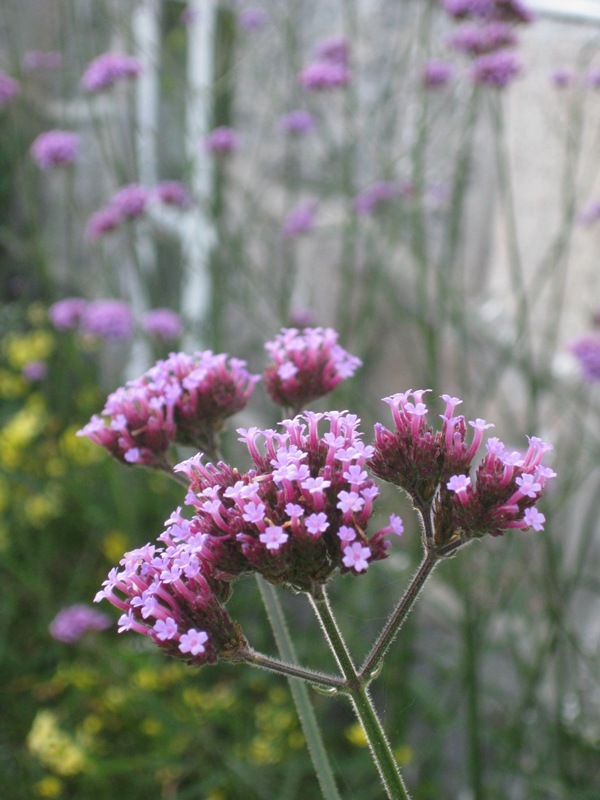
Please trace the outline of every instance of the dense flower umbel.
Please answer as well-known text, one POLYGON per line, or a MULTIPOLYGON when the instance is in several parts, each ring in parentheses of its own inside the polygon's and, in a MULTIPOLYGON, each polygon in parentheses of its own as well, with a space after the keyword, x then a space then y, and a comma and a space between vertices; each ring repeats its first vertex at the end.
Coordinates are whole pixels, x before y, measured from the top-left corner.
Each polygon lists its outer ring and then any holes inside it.
POLYGON ((166 546, 147 545, 126 554, 120 562, 122 569, 113 568, 94 601, 107 600, 124 612, 119 620, 119 632, 132 631, 147 635, 168 654, 195 665, 216 662, 219 657, 233 659, 247 645, 238 624, 232 621, 225 608, 224 601, 230 594, 230 585, 205 576, 202 555, 203 535, 188 536, 184 528, 169 520, 171 526, 163 537, 166 546))
POLYGON ((125 54, 108 52, 99 56, 89 63, 81 80, 82 87, 89 92, 97 92, 105 90, 122 80, 136 78, 142 70, 141 63, 135 58, 125 54))
POLYGON ((298 411, 314 400, 330 392, 343 380, 352 376, 357 368, 362 362, 337 344, 338 335, 332 328, 283 328, 274 340, 266 343, 265 347, 272 360, 265 370, 264 378, 266 388, 273 401, 279 405, 298 411))
POLYGON ((425 390, 419 390, 394 395, 384 399, 391 407, 396 430, 391 432, 378 423, 375 427, 375 452, 368 465, 376 475, 405 489, 419 508, 424 509, 433 503, 435 524, 435 544, 442 546, 458 537, 463 541, 488 534, 499 535, 506 529, 532 527, 537 530, 543 528, 544 517, 533 506, 541 495, 546 481, 555 474, 541 464, 542 455, 552 447, 531 436, 526 455, 507 451, 499 439, 491 438, 486 444, 487 454, 478 467, 474 482, 469 476, 472 462, 483 439, 484 430, 494 426, 481 419, 467 422, 473 429, 473 437, 467 442, 467 425, 463 416, 454 413, 461 400, 445 395, 441 396, 446 404, 441 431, 434 431, 427 423, 428 408, 423 401, 425 390))
POLYGON ((210 574, 220 579, 232 579, 243 572, 256 571, 272 584, 285 583, 299 590, 310 591, 315 584, 323 583, 337 570, 358 574, 367 570, 369 563, 386 557, 388 544, 384 537, 389 533, 402 534, 402 522, 394 515, 387 526, 368 537, 367 529, 378 490, 363 468, 373 449, 362 442, 357 417, 346 412, 307 413, 281 423, 281 430, 239 429, 240 439, 249 449, 255 468, 244 474, 222 463, 204 465, 200 454, 177 466, 190 480, 190 489, 186 502, 194 508, 196 514, 187 526, 190 537, 204 533, 202 555, 210 564, 210 574), (329 429, 322 436, 317 428, 324 419, 329 429))
POLYGON ((31 145, 31 152, 32 156, 40 168, 44 170, 56 166, 69 165, 77 160, 79 145, 79 136, 74 132, 59 130, 51 130, 40 134, 31 145))
POLYGON ((259 377, 247 373, 244 362, 237 359, 228 359, 225 354, 215 355, 209 350, 190 355, 174 352, 165 360, 159 361, 140 378, 129 382, 109 396, 101 417, 96 414, 80 433, 106 449, 117 459, 129 464, 138 464, 166 468, 165 453, 173 442, 195 446, 213 454, 215 450, 215 436, 225 419, 244 408, 259 377))

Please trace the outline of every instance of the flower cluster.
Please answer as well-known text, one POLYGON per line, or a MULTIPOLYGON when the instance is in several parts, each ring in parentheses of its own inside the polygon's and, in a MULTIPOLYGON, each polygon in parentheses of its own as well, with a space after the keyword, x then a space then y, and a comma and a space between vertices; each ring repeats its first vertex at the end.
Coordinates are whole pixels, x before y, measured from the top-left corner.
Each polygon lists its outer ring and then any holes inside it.
POLYGON ((520 0, 441 0, 441 4, 446 12, 451 16, 457 19, 471 18, 487 20, 498 20, 525 24, 530 23, 534 20, 534 13, 520 0))
POLYGON ((245 407, 258 377, 247 373, 243 360, 228 359, 225 354, 215 355, 209 350, 193 354, 173 353, 167 359, 159 361, 140 378, 130 381, 109 396, 101 416, 94 415, 88 424, 79 432, 105 448, 111 455, 126 464, 139 464, 168 470, 165 454, 172 443, 194 446, 206 452, 216 452, 215 437, 225 420, 245 407))
POLYGON ((256 467, 243 475, 223 463, 203 465, 200 454, 177 466, 176 470, 184 473, 191 483, 187 501, 194 509, 195 515, 190 523, 190 531, 206 533, 203 552, 216 576, 230 580, 247 571, 257 571, 273 584, 283 583, 308 592, 315 583, 325 583, 335 570, 357 574, 365 572, 370 562, 385 558, 388 546, 384 537, 390 533, 402 534, 402 522, 393 515, 388 525, 368 538, 367 529, 378 490, 364 469, 365 462, 373 454, 373 448, 362 443, 358 417, 346 412, 306 413, 281 423, 282 430, 237 429, 256 467), (318 427, 324 419, 329 429, 321 436, 318 427))
POLYGON ((92 214, 86 223, 86 236, 91 241, 97 240, 105 234, 117 229, 124 222, 140 218, 147 210, 149 203, 156 201, 175 208, 186 209, 191 203, 191 197, 183 185, 177 181, 162 181, 153 187, 149 187, 134 183, 123 186, 117 191, 105 206, 92 214))
POLYGON ((474 83, 498 89, 506 87, 512 80, 518 76, 521 71, 521 67, 520 63, 512 51, 501 50, 482 55, 474 59, 471 70, 471 77, 474 83))
POLYGON ((148 545, 125 554, 120 562, 121 570, 113 568, 94 601, 107 600, 123 612, 119 620, 119 632, 134 631, 148 636, 169 655, 176 656, 195 666, 216 662, 218 657, 233 659, 246 643, 239 626, 231 620, 224 606, 229 590, 228 584, 204 575, 202 553, 204 535, 189 535, 185 522, 178 523, 173 516, 169 522, 170 527, 162 537, 166 546, 148 545))
POLYGON ((0 110, 11 100, 19 94, 20 90, 19 84, 15 79, 0 71, 0 110))
POLYGON ((129 55, 112 52, 108 52, 99 56, 89 63, 84 72, 81 82, 84 89, 89 92, 98 92, 108 89, 121 80, 135 78, 140 74, 142 68, 139 60, 129 55))
POLYGON ((472 440, 467 442, 467 424, 464 417, 454 413, 461 400, 447 395, 441 396, 446 404, 441 431, 434 431, 427 422, 428 409, 423 401, 425 390, 397 393, 384 399, 392 409, 395 431, 391 431, 378 423, 375 427, 375 452, 367 464, 376 475, 403 488, 411 496, 417 508, 426 509, 433 505, 435 524, 435 545, 443 546, 454 540, 464 541, 488 534, 499 535, 506 529, 531 527, 538 531, 543 527, 544 517, 535 507, 547 480, 556 473, 541 464, 542 457, 551 447, 535 437, 530 437, 528 450, 524 455, 507 449, 497 438, 490 438, 486 444, 487 453, 477 468, 474 481, 470 476, 471 466, 483 439, 484 431, 493 426, 481 419, 467 422, 473 430, 472 440))
POLYGON ((62 608, 49 625, 49 631, 52 637, 58 641, 71 644, 77 641, 87 632, 104 630, 111 625, 111 619, 105 614, 84 604, 76 604, 62 608))
POLYGON ((411 185, 395 181, 378 181, 358 194, 354 199, 353 204, 355 212, 360 215, 367 215, 375 211, 381 206, 396 198, 410 196, 413 190, 411 185))
POLYGON ((330 392, 343 380, 352 376, 361 363, 360 359, 350 354, 338 344, 338 335, 332 328, 283 328, 273 341, 268 342, 264 345, 271 359, 265 370, 265 386, 272 400, 278 405, 296 410, 303 408, 310 402, 330 392))
POLYGON ((423 82, 426 87, 431 88, 437 88, 447 85, 452 79, 454 72, 452 65, 444 61, 437 59, 431 59, 425 65, 423 69, 423 82))
POLYGON ((230 127, 226 126, 220 126, 209 132, 204 139, 204 147, 210 152, 216 155, 222 156, 229 155, 237 151, 240 147, 240 142, 238 134, 230 127))
POLYGON ((301 109, 296 109, 289 112, 282 117, 279 122, 281 130, 285 133, 293 135, 299 135, 311 132, 315 126, 315 121, 313 116, 308 111, 301 109))
POLYGON ((324 90, 343 87, 349 83, 351 75, 348 66, 349 54, 347 40, 343 37, 333 37, 320 42, 315 49, 315 60, 306 66, 300 73, 299 80, 303 88, 310 90, 324 90))
POLYGON ((512 26, 498 21, 483 25, 475 24, 468 24, 460 27, 448 37, 447 41, 453 49, 471 56, 476 56, 496 51, 506 47, 511 47, 517 45, 517 39, 512 26))
POLYGON ((133 333, 133 319, 130 306, 124 301, 112 299, 103 299, 90 301, 77 297, 63 299, 50 306, 48 312, 51 323, 58 330, 78 330, 82 335, 95 337, 108 340, 122 340, 130 338, 133 333))
POLYGON ((295 206, 285 217, 282 227, 282 233, 285 238, 289 239, 293 239, 302 234, 310 232, 314 228, 317 205, 316 201, 307 201, 295 206))
POLYGON ((569 349, 577 360, 584 376, 589 381, 596 381, 600 380, 600 335, 592 333, 583 336, 572 342, 569 349))
POLYGON ((58 130, 52 130, 40 134, 31 145, 31 154, 40 168, 45 170, 54 166, 68 165, 76 161, 79 148, 79 136, 73 132, 58 130))

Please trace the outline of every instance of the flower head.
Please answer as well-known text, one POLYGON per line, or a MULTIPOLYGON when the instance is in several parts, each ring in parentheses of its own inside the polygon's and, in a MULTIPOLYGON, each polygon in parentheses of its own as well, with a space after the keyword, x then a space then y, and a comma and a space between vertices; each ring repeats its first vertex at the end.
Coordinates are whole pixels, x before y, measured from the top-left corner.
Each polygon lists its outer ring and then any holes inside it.
POLYGON ((341 65, 345 67, 348 65, 349 55, 349 47, 347 39, 343 36, 335 36, 320 41, 316 46, 314 52, 315 58, 321 62, 325 62, 333 64, 341 65))
POLYGON ((82 333, 102 339, 118 341, 130 338, 133 333, 133 320, 130 305, 124 301, 107 299, 88 302, 81 317, 80 326, 82 333))
POLYGON ((272 361, 265 369, 265 386, 274 403, 288 408, 298 409, 333 390, 342 380, 351 377, 361 362, 357 357, 351 355, 338 344, 338 335, 332 328, 283 328, 272 341, 266 343, 265 347, 272 361))
POLYGON ((411 190, 411 186, 395 181, 378 181, 358 194, 354 199, 353 206, 357 214, 362 215, 366 215, 375 211, 381 206, 394 199, 409 195, 411 190))
POLYGON ((508 452, 498 439, 490 438, 486 445, 486 453, 471 477, 473 462, 483 441, 485 431, 493 426, 481 418, 468 422, 455 411, 461 400, 447 395, 441 396, 445 403, 441 430, 436 431, 427 422, 428 409, 423 401, 425 391, 399 393, 383 400, 391 406, 396 431, 388 430, 378 423, 375 427, 374 455, 367 464, 376 475, 403 488, 412 498, 418 508, 434 508, 436 545, 442 546, 459 537, 466 540, 488 534, 499 535, 506 529, 532 527, 532 518, 539 526, 541 518, 529 511, 542 494, 545 482, 555 474, 541 466, 542 457, 552 447, 531 436, 526 454, 508 452), (473 431, 471 436, 466 435, 469 428, 473 431))
POLYGON ((76 161, 79 148, 79 136, 73 132, 58 130, 52 130, 41 134, 35 139, 31 146, 31 152, 32 156, 40 168, 45 170, 54 166, 60 166, 70 164, 76 161))
POLYGON ((207 150, 213 154, 223 156, 232 154, 240 148, 240 141, 238 135, 231 127, 225 126, 221 126, 214 129, 207 134, 204 140, 204 145, 207 150))
POLYGON ((86 238, 92 242, 113 231, 122 223, 123 219, 121 212, 112 206, 108 206, 93 213, 86 222, 85 231, 86 238))
POLYGON ((158 308, 145 313, 141 320, 142 327, 146 333, 150 334, 164 341, 170 341, 178 339, 181 335, 183 328, 181 318, 176 312, 166 308, 158 308))
POLYGON ((166 205, 184 209, 189 207, 192 203, 192 199, 182 183, 178 181, 161 181, 153 188, 153 194, 158 200, 166 205))
POLYGON ((308 201, 298 205, 289 212, 285 218, 282 227, 283 236, 288 239, 292 239, 302 234, 310 232, 314 228, 317 203, 313 201, 308 201))
POLYGON ((423 69, 423 82, 426 87, 433 88, 441 87, 446 85, 451 81, 454 74, 454 70, 451 64, 437 59, 432 59, 427 62, 423 69))
POLYGON ((513 53, 509 51, 502 50, 479 56, 473 60, 471 70, 471 78, 475 83, 498 89, 504 88, 513 80, 518 76, 521 71, 521 67, 519 62, 513 53))
POLYGON ((55 616, 49 626, 49 631, 52 637, 58 641, 71 644, 77 641, 87 632, 104 630, 111 625, 111 619, 105 614, 85 604, 75 604, 64 608, 55 616))
POLYGON ((235 359, 228 359, 225 354, 215 355, 209 350, 193 354, 173 353, 167 359, 159 361, 141 377, 131 381, 110 395, 100 416, 95 415, 79 433, 105 448, 114 457, 127 464, 135 463, 166 468, 165 453, 172 443, 192 445, 206 452, 214 452, 216 434, 226 419, 244 408, 258 378, 245 370, 245 362, 235 359))
POLYGON ((505 47, 511 47, 517 44, 517 38, 512 27, 506 23, 498 21, 493 21, 486 24, 470 24, 461 26, 448 37, 447 41, 453 49, 471 56, 477 56, 493 52, 505 47))
POLYGON ((20 90, 19 84, 15 79, 0 71, 0 110, 11 100, 19 94, 20 90))
POLYGON ((256 571, 272 583, 285 583, 299 590, 308 590, 316 583, 324 583, 337 570, 358 574, 365 571, 368 563, 385 558, 388 546, 385 535, 401 532, 402 525, 398 518, 391 519, 389 525, 369 536, 367 532, 378 490, 363 467, 373 449, 363 444, 356 417, 346 412, 308 413, 282 422, 278 430, 239 429, 240 438, 247 446, 255 466, 244 475, 224 463, 204 465, 200 456, 190 459, 175 468, 187 476, 191 483, 187 501, 195 511, 189 525, 189 537, 202 533, 202 553, 209 563, 208 573, 230 581, 243 572, 256 571), (327 427, 322 434, 319 425, 327 427))
POLYGON ((587 334, 572 342, 569 348, 571 352, 577 360, 584 376, 589 381, 596 381, 600 380, 600 335, 596 334, 587 334))
POLYGON ((300 83, 304 89, 314 91, 325 90, 345 87, 350 82, 350 73, 345 64, 322 60, 318 60, 310 64, 301 71, 299 78, 300 83))
POLYGON ((174 514, 169 523, 168 546, 148 544, 141 548, 127 553, 120 562, 121 569, 113 568, 94 601, 107 600, 123 612, 119 620, 119 632, 133 631, 147 636, 169 655, 195 665, 214 663, 220 658, 233 658, 247 645, 241 629, 228 615, 223 602, 230 594, 229 585, 205 573, 206 566, 202 556, 202 548, 194 538, 188 538, 188 528, 184 524, 176 525, 174 514))
POLYGON ((308 111, 301 109, 297 109, 289 112, 280 119, 279 124, 282 131, 289 134, 303 134, 308 133, 314 129, 315 125, 314 117, 308 111))
POLYGON ((81 80, 82 87, 89 92, 98 92, 108 89, 121 80, 136 78, 142 70, 141 63, 135 58, 125 54, 108 52, 99 56, 89 63, 81 80))
POLYGON ((72 330, 78 327, 88 302, 85 299, 76 297, 62 299, 49 307, 48 312, 50 321, 54 328, 58 330, 72 330))
POLYGON ((145 187, 139 184, 133 183, 121 187, 109 201, 109 207, 113 209, 117 212, 121 219, 133 219, 141 216, 144 212, 151 192, 145 187))

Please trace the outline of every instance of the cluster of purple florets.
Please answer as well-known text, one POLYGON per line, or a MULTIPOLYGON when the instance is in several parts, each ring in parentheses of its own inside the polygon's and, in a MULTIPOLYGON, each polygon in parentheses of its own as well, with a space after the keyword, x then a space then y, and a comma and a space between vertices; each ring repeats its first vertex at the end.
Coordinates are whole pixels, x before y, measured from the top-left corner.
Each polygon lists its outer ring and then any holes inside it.
POLYGON ((264 378, 267 391, 274 402, 278 405, 297 411, 303 408, 315 399, 329 393, 342 381, 352 376, 361 363, 360 359, 352 355, 339 345, 337 332, 330 328, 317 328, 295 329, 293 328, 282 329, 273 341, 266 343, 265 347, 272 361, 266 368, 264 378))
POLYGON ((31 145, 31 155, 41 169, 48 169, 55 166, 61 166, 74 163, 77 159, 79 148, 79 136, 74 132, 59 130, 52 130, 40 134, 31 145))
POLYGON ((316 46, 313 59, 300 73, 299 80, 302 87, 311 91, 320 91, 345 87, 350 82, 351 74, 348 66, 349 58, 349 49, 347 40, 340 36, 324 40, 316 46))
POLYGON ((419 509, 434 509, 436 546, 444 546, 458 537, 462 541, 487 535, 500 535, 504 530, 514 528, 542 530, 545 516, 535 508, 536 501, 541 497, 546 481, 556 474, 550 469, 541 465, 543 454, 553 448, 535 437, 529 437, 529 446, 525 454, 509 450, 495 437, 489 438, 485 445, 487 453, 476 469, 474 480, 470 475, 474 458, 483 440, 484 431, 494 426, 482 419, 466 422, 464 416, 455 414, 455 409, 462 401, 448 395, 441 396, 447 406, 441 416, 443 423, 440 431, 435 431, 427 422, 428 409, 423 400, 426 391, 421 390, 396 394, 385 399, 391 408, 396 430, 391 431, 378 423, 375 427, 375 453, 367 464, 376 475, 405 489, 419 509), (467 441, 467 425, 474 429, 471 440, 467 441))
MULTIPOLYGON (((120 341, 130 339, 134 332, 134 320, 132 310, 129 304, 123 300, 109 299, 101 299, 89 301, 79 297, 71 297, 55 302, 48 310, 50 322, 57 331, 76 331, 83 336, 106 340, 120 341)), ((174 341, 181 336, 183 328, 180 316, 175 312, 166 308, 156 308, 143 314, 140 321, 140 327, 145 333, 162 341, 174 341)))
POLYGON ((109 396, 101 415, 94 415, 80 433, 103 447, 114 457, 124 463, 170 469, 164 455, 173 443, 193 446, 204 451, 215 452, 215 437, 226 419, 244 408, 259 377, 248 373, 243 361, 207 351, 192 354, 173 353, 167 359, 159 361, 140 378, 130 381, 109 396))
POLYGON ((191 204, 191 197, 183 185, 177 181, 162 181, 153 187, 149 187, 134 183, 121 187, 113 196, 105 206, 90 216, 86 225, 86 235, 89 240, 94 241, 106 234, 115 230, 125 222, 140 218, 146 212, 148 205, 152 202, 159 202, 169 206, 181 209, 187 209, 191 204))
POLYGON ((134 79, 142 72, 142 66, 139 60, 126 54, 111 52, 106 52, 96 58, 87 65, 80 83, 87 92, 94 93, 106 90, 125 79, 134 79))

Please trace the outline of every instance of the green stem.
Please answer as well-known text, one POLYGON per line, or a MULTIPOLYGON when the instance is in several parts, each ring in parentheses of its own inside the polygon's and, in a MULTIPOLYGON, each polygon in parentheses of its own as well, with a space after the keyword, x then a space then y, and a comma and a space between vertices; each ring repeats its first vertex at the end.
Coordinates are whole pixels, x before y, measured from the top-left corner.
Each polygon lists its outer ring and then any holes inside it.
MULTIPOLYGON (((323 796, 324 800, 341 800, 332 771, 306 685, 297 680, 290 680, 289 685, 296 707, 323 796)), ((288 630, 283 611, 274 587, 257 575, 257 581, 281 657, 288 662, 297 662, 296 652, 288 630)))
POLYGON ((296 666, 268 656, 250 649, 246 653, 242 653, 245 663, 276 673, 281 674, 307 682, 313 686, 335 691, 343 689, 344 683, 340 678, 311 670, 303 667, 296 666))
POLYGON ((403 622, 407 616, 423 586, 437 563, 439 558, 435 551, 429 549, 412 580, 385 625, 360 671, 361 678, 369 680, 378 673, 387 650, 395 638, 403 622))
POLYGON ((362 727, 387 794, 390 800, 411 800, 401 775, 395 758, 365 684, 358 674, 332 612, 324 587, 319 586, 313 595, 308 595, 319 620, 332 652, 345 678, 344 692, 350 697, 357 717, 362 727))

